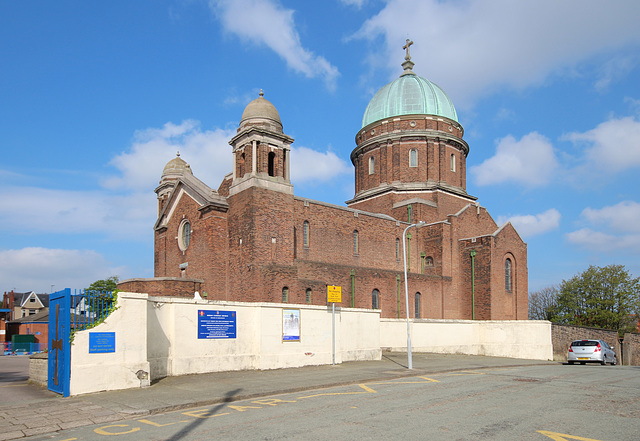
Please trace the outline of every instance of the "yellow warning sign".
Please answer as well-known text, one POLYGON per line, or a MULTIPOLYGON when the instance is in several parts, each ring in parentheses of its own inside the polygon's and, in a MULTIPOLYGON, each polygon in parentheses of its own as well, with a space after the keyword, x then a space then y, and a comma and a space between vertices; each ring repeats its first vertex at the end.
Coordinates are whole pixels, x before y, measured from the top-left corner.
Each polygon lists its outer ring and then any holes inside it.
POLYGON ((341 303, 341 286, 327 286, 327 301, 330 303, 341 303))

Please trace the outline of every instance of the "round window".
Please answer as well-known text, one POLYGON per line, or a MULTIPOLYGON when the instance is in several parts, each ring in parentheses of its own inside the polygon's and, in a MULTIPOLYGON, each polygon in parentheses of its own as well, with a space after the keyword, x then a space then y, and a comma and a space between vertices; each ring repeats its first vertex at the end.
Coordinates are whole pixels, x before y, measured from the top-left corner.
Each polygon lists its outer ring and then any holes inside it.
POLYGON ((179 246, 182 251, 186 250, 189 246, 191 239, 191 234, 192 232, 190 223, 188 220, 184 220, 180 225, 179 230, 178 240, 179 246))

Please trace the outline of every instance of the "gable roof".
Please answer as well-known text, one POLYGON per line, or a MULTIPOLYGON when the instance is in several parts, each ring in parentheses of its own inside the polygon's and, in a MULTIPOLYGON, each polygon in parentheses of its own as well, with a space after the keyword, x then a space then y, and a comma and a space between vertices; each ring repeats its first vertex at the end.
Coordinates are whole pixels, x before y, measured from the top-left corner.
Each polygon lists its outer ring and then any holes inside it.
POLYGON ((191 174, 184 174, 177 179, 173 189, 172 189, 168 199, 158 217, 153 229, 159 229, 165 227, 171 217, 172 213, 182 194, 185 193, 200 205, 200 210, 209 207, 216 207, 225 211, 228 209, 228 204, 226 199, 197 178, 191 174))

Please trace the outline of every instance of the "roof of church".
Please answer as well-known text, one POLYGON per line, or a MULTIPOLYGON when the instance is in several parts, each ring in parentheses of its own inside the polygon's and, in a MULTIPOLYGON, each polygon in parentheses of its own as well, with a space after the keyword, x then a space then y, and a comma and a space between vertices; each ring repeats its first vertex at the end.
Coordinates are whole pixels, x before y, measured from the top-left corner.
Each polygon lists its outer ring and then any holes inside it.
POLYGON ((403 63, 404 72, 399 78, 381 88, 369 103, 364 114, 362 124, 363 128, 374 122, 391 117, 403 115, 420 114, 436 115, 448 118, 457 122, 457 113, 451 100, 441 87, 434 83, 415 74, 412 70, 414 65, 409 54, 409 47, 413 42, 407 41, 407 45, 403 48, 407 50, 407 54, 403 63))
POLYGON ((272 120, 282 125, 278 111, 272 103, 263 97, 264 94, 262 90, 261 90, 258 98, 250 102, 246 107, 241 118, 241 123, 246 120, 252 118, 264 118, 272 120))

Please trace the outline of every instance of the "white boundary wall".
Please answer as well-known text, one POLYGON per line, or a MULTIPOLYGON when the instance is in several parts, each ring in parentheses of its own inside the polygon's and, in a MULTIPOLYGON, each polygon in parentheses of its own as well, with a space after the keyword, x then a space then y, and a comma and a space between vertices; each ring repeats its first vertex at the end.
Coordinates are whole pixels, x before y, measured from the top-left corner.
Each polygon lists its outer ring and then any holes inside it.
MULTIPOLYGON (((145 294, 118 293, 118 308, 101 324, 94 328, 76 333, 72 346, 70 395, 109 390, 146 386, 150 380, 170 376, 225 371, 256 369, 262 370, 332 363, 332 313, 330 308, 323 306, 288 304, 223 302, 171 297, 149 297, 145 294), (198 314, 199 310, 235 311, 236 315, 236 339, 198 339, 198 314), (282 341, 283 309, 300 309, 300 341, 282 341), (115 332, 115 352, 89 354, 89 335, 93 332, 115 332)), ((335 317, 336 339, 336 363, 359 360, 380 360, 380 310, 336 308, 335 317)))
MULTIPOLYGON (((553 352, 551 332, 551 323, 547 321, 482 321, 460 320, 415 319, 410 322, 412 352, 423 352, 477 355, 540 360, 553 360, 553 352)), ((380 344, 385 350, 406 351, 407 345, 407 330, 406 319, 380 319, 380 344)))
MULTIPOLYGON (((329 307, 291 304, 223 302, 171 297, 150 297, 146 294, 118 293, 118 308, 100 326, 76 333, 71 349, 71 395, 146 386, 152 380, 168 376, 239 370, 260 370, 328 364, 332 364, 332 313, 329 307), (236 339, 198 339, 198 314, 199 310, 235 311, 236 315, 236 339), (300 341, 282 341, 282 321, 283 309, 300 309, 300 341), (113 332, 115 336, 115 352, 89 354, 89 335, 93 332, 113 332)), ((550 321, 483 321, 418 319, 411 321, 412 346, 413 352, 451 353, 545 360, 552 360, 553 356, 550 321)), ((379 310, 336 308, 336 363, 360 360, 381 360, 382 349, 406 351, 407 322, 402 319, 381 319, 379 310)))

